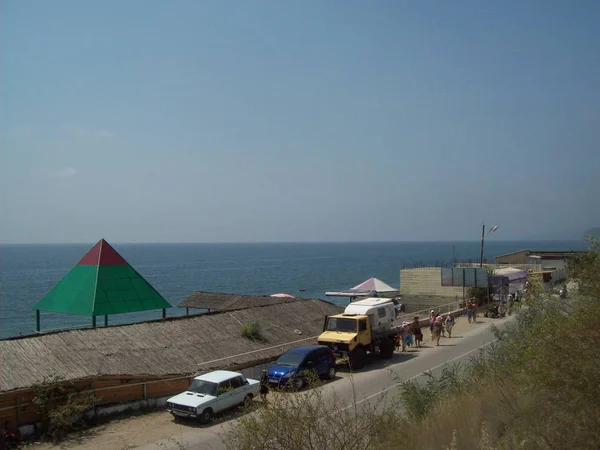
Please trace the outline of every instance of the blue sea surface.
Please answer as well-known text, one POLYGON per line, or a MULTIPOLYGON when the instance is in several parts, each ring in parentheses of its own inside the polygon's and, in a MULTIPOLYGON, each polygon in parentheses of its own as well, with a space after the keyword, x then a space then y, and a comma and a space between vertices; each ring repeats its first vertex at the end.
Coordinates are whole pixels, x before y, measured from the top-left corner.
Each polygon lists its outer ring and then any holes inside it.
MULTIPOLYGON (((114 248, 174 306, 166 312, 168 317, 185 314, 185 310, 175 306, 194 291, 266 295, 283 292, 298 296, 325 299, 325 291, 348 289, 371 277, 376 277, 395 287, 400 286, 399 270, 404 267, 435 265, 452 262, 453 258, 462 261, 479 261, 480 242, 315 243, 243 244, 113 244, 114 248)), ((73 245, 0 245, 0 338, 32 333, 35 329, 35 314, 32 308, 79 260, 92 247, 92 243, 73 245)), ((586 248, 585 241, 540 241, 514 242, 488 239, 485 248, 486 260, 492 260, 497 255, 528 248, 559 250, 582 250, 586 248)), ((92 319, 78 316, 41 312, 42 330, 89 325, 92 319)), ((161 310, 109 316, 109 324, 128 323, 161 318, 161 310)), ((345 306, 348 299, 329 299, 345 306)), ((98 317, 98 325, 103 324, 103 319, 98 317)))

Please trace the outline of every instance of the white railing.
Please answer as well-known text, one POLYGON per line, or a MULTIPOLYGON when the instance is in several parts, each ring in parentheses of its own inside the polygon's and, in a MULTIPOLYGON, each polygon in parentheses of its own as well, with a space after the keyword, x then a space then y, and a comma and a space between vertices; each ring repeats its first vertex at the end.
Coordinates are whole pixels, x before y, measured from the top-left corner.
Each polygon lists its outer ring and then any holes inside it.
POLYGON ((443 315, 461 309, 462 300, 445 304, 432 306, 418 311, 407 313, 403 313, 397 316, 392 325, 393 327, 401 325, 403 322, 408 321, 412 322, 415 316, 419 316, 420 319, 423 320, 427 319, 431 310, 433 310, 437 313, 443 315))
MULTIPOLYGON (((320 335, 316 335, 314 336, 308 337, 294 341, 289 342, 259 349, 234 355, 229 356, 217 359, 210 361, 202 362, 197 364, 199 367, 208 365, 218 363, 219 366, 224 366, 226 367, 230 365, 222 362, 235 358, 238 358, 253 354, 275 349, 280 349, 282 353, 287 350, 297 346, 301 343, 311 343, 316 344, 316 340, 320 335)), ((199 369, 200 372, 204 369, 199 369)))

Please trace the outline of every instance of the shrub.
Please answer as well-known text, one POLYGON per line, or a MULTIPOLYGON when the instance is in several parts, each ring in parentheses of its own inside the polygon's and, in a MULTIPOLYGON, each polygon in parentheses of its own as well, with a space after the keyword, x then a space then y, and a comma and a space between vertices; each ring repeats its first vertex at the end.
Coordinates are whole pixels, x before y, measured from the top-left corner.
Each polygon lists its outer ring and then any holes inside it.
POLYGON ((373 406, 366 402, 354 407, 342 401, 332 391, 316 388, 322 383, 315 378, 308 384, 313 388, 299 394, 283 392, 273 396, 266 407, 259 408, 253 413, 241 417, 236 425, 230 425, 222 437, 227 449, 248 450, 252 449, 319 450, 372 450, 388 448, 388 442, 395 439, 404 422, 397 412, 397 405, 392 404, 373 406))
POLYGON ((600 256, 597 243, 593 242, 589 252, 574 259, 570 269, 572 279, 578 282, 580 290, 565 301, 543 290, 541 283, 534 281, 516 318, 502 330, 494 329, 499 342, 488 347, 466 364, 446 368, 439 377, 430 376, 425 383, 407 382, 400 386, 401 405, 389 404, 372 408, 367 401, 351 409, 332 394, 320 389, 312 390, 305 394, 274 396, 274 402, 252 414, 241 418, 238 426, 232 426, 224 438, 229 449, 375 449, 507 450, 512 449, 597 449, 600 442, 600 343, 600 256), (400 405, 404 408, 406 418, 400 416, 400 405))
POLYGON ((517 320, 502 331, 495 330, 500 343, 488 349, 483 357, 477 357, 461 370, 454 370, 451 376, 430 377, 426 384, 408 383, 402 386, 403 402, 411 422, 408 442, 419 441, 420 448, 444 448, 460 449, 483 448, 503 449, 516 448, 538 449, 597 448, 600 438, 600 387, 596 381, 600 375, 600 315, 597 286, 600 279, 598 248, 593 245, 590 251, 574 260, 571 273, 583 289, 565 301, 543 291, 539 283, 533 283, 524 308, 517 316, 517 320))
POLYGON ((34 394, 33 402, 36 407, 41 418, 42 428, 42 434, 56 440, 62 438, 68 432, 74 428, 83 421, 83 413, 93 407, 95 397, 89 392, 81 393, 76 390, 73 393, 74 387, 72 384, 66 383, 59 377, 52 377, 46 379, 41 383, 33 387, 35 395, 34 394))
POLYGON ((265 340, 262 334, 260 323, 255 321, 246 325, 241 328, 241 336, 252 341, 264 342, 265 340))

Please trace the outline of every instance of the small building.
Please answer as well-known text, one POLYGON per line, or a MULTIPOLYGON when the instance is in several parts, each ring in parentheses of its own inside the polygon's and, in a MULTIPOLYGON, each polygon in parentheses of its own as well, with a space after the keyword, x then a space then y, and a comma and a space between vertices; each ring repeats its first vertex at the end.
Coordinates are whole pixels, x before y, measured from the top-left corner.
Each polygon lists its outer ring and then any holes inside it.
POLYGON ((441 306, 446 305, 453 304, 457 305, 465 299, 468 294, 467 288, 454 286, 442 286, 442 269, 439 267, 425 267, 421 268, 400 269, 400 294, 399 301, 401 301, 407 313, 428 309, 436 309, 441 306))
POLYGON ((423 267, 425 268, 400 269, 400 295, 414 295, 427 296, 441 298, 454 298, 458 297, 462 299, 464 291, 463 287, 451 286, 442 286, 441 279, 441 267, 423 267))
POLYGON ((511 267, 506 267, 504 268, 498 268, 494 270, 494 279, 501 278, 507 282, 501 284, 507 288, 507 293, 513 294, 519 291, 523 291, 528 278, 528 271, 517 268, 511 267))
POLYGON ((541 250, 524 249, 519 251, 497 256, 494 261, 498 265, 519 265, 524 264, 533 265, 537 265, 541 268, 537 272, 552 272, 551 278, 553 283, 559 282, 565 280, 567 276, 568 264, 571 259, 576 255, 584 252, 571 250, 567 251, 541 250))

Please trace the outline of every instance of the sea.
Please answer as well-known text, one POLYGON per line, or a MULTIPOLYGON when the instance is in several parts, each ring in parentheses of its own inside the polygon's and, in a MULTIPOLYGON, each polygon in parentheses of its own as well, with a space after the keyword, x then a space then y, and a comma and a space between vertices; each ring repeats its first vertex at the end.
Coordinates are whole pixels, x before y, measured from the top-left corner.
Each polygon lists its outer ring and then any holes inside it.
MULTIPOLYGON (((448 266, 455 262, 479 262, 480 241, 463 242, 376 242, 354 243, 272 243, 250 244, 110 244, 174 306, 166 311, 168 317, 183 315, 186 310, 176 306, 194 291, 265 295, 284 292, 299 297, 327 299, 343 306, 349 301, 344 298, 327 298, 324 292, 348 289, 374 276, 394 287, 399 287, 401 268, 432 266, 448 266)), ((0 339, 33 333, 35 329, 35 313, 32 308, 79 260, 94 244, 57 245, 11 244, 0 245, 0 339)), ((527 248, 542 250, 582 250, 587 248, 585 241, 504 241, 489 239, 485 241, 485 260, 492 261, 495 256, 527 248)), ((41 312, 41 331, 89 326, 92 319, 79 316, 41 312)), ((161 318, 161 310, 109 316, 109 324, 123 324, 161 318)), ((98 324, 103 326, 103 320, 99 317, 98 324)))

